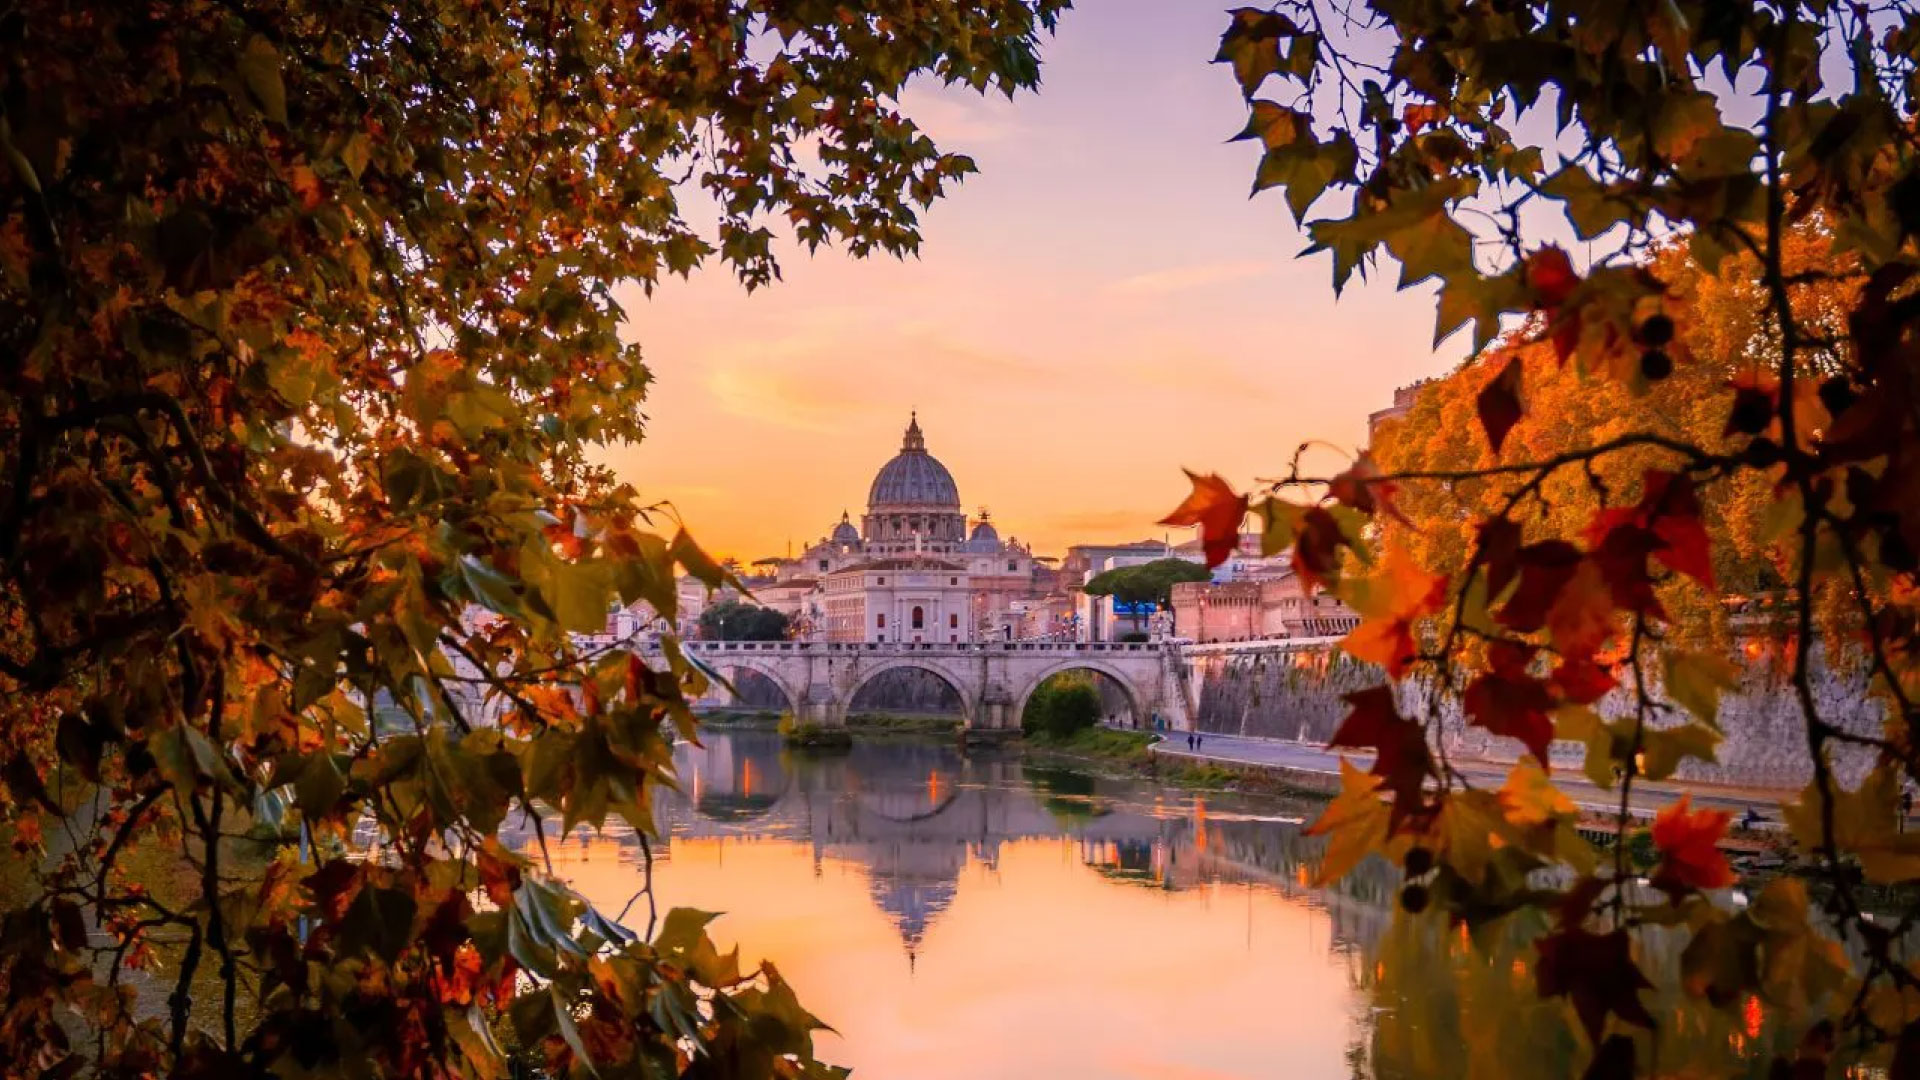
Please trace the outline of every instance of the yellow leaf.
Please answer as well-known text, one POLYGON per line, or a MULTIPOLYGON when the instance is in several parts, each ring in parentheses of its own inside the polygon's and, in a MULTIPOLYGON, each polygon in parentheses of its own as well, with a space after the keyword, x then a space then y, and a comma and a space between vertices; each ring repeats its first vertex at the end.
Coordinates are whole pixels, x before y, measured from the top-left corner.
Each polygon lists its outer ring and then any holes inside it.
POLYGON ((1389 810, 1379 793, 1380 778, 1363 771, 1341 758, 1341 792, 1307 831, 1308 835, 1327 836, 1327 845, 1315 880, 1317 885, 1324 886, 1338 881, 1367 855, 1383 847, 1388 837, 1389 810))
POLYGON ((1703 721, 1716 726, 1717 707, 1720 694, 1738 686, 1739 671, 1730 660, 1716 654, 1670 650, 1663 657, 1664 689, 1671 698, 1703 721))
MULTIPOLYGON (((1832 802, 1833 842, 1839 853, 1856 856, 1867 879, 1880 885, 1920 878, 1920 833, 1902 833, 1898 828, 1899 773, 1894 769, 1883 765, 1870 773, 1856 790, 1847 791, 1834 784, 1832 802)), ((1797 842, 1809 853, 1822 852, 1825 839, 1822 810, 1826 803, 1816 783, 1810 783, 1797 802, 1782 805, 1782 817, 1797 842)))
POLYGON ((1499 792, 1499 801, 1508 821, 1521 826, 1531 826, 1543 824, 1557 817, 1576 814, 1576 809, 1571 800, 1552 783, 1543 770, 1531 762, 1522 762, 1513 769, 1499 792))
POLYGON ((1500 800, 1489 791, 1463 790, 1449 793, 1442 807, 1439 820, 1443 857, 1448 866, 1472 883, 1478 885, 1485 879, 1488 863, 1496 846, 1506 843, 1505 821, 1500 800))

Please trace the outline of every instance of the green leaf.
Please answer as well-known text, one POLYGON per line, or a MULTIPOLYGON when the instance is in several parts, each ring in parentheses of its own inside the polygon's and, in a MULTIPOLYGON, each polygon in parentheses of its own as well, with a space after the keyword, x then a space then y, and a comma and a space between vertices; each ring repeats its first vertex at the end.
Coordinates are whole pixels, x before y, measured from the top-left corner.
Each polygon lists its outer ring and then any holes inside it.
POLYGON ((277 123, 285 126, 288 122, 285 88, 282 79, 280 57, 272 44, 263 36, 255 35, 248 42, 238 61, 238 69, 247 87, 267 117, 277 123))
POLYGON ((1675 649, 1663 655, 1663 685, 1668 696, 1701 720, 1717 727, 1718 700, 1722 692, 1736 689, 1740 672, 1732 662, 1716 654, 1689 652, 1675 649))
POLYGON ((1710 763, 1716 760, 1716 748, 1722 737, 1718 731, 1702 723, 1689 723, 1678 727, 1658 729, 1649 727, 1641 733, 1641 751, 1640 772, 1650 780, 1663 780, 1673 775, 1682 761, 1690 756, 1710 763))
POLYGON ((599 1073, 582 1040, 572 1013, 572 1004, 563 995, 558 984, 549 987, 554 1016, 559 1032, 579 1064, 591 1075, 597 1077, 599 1073))

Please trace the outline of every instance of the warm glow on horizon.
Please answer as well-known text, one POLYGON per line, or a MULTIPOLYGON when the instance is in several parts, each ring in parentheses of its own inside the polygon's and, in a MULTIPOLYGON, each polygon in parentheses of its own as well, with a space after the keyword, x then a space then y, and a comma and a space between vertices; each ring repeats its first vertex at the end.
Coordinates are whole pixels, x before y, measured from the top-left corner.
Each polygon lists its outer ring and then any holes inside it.
POLYGON ((610 453, 611 464, 649 500, 670 500, 695 536, 716 553, 749 561, 799 550, 849 513, 858 520, 874 472, 896 452, 909 412, 917 408, 929 450, 952 470, 967 512, 989 507, 1001 534, 1057 555, 1068 545, 1162 538, 1169 530, 1154 523, 1186 494, 1182 465, 1220 472, 1242 487, 1277 471, 1304 438, 1357 446, 1368 413, 1389 403, 1393 388, 1451 368, 1465 347, 1455 339, 1434 353, 1432 290, 1392 291, 1390 280, 1351 286, 1336 303, 1325 257, 1293 258, 1306 244, 1276 194, 1248 200, 1257 150, 1228 140, 1245 115, 1230 73, 1210 61, 1226 18, 1219 4, 1111 0, 1070 12, 1045 52, 1044 89, 1011 102, 928 86, 908 95, 905 107, 947 149, 972 155, 982 170, 923 215, 925 242, 919 259, 854 261, 840 252, 788 253, 783 281, 750 296, 719 267, 623 298, 653 374, 648 441, 610 453))

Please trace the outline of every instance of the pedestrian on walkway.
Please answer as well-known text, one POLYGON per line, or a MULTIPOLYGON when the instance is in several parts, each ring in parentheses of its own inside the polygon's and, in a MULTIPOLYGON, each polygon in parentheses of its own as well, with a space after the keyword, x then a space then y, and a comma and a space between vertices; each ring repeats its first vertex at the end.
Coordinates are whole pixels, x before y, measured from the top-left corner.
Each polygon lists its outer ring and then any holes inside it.
POLYGON ((1204 739, 1203 735, 1196 733, 1195 738, 1196 749, 1203 747, 1204 739))
POLYGON ((1193 733, 1188 733, 1186 739, 1190 752, 1195 749, 1195 739, 1193 733))

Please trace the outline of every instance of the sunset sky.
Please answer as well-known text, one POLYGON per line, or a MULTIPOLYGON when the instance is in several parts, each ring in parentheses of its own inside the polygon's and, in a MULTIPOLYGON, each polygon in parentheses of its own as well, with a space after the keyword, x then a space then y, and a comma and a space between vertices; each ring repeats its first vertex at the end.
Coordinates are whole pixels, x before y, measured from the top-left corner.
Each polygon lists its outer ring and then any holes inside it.
POLYGON ((708 548, 749 561, 822 536, 844 509, 859 517, 873 473, 896 451, 910 410, 918 409, 930 450, 953 471, 967 512, 989 506, 1000 529, 1054 555, 1070 543, 1128 541, 1167 532, 1153 523, 1185 495, 1181 466, 1218 471, 1240 486, 1282 470, 1294 447, 1308 437, 1356 446, 1368 412, 1387 403, 1395 387, 1451 368, 1465 352, 1461 337, 1432 350, 1433 300, 1429 286, 1396 294, 1388 281, 1350 287, 1336 303, 1324 257, 1293 258, 1306 245, 1275 192, 1248 200, 1257 148, 1227 141, 1245 119, 1230 71, 1209 63, 1227 16, 1215 0, 1095 0, 1070 13, 1046 49, 1042 91, 1007 101, 922 85, 904 104, 945 149, 971 154, 982 170, 927 213, 919 259, 856 261, 837 251, 787 257, 784 282, 750 296, 720 267, 625 300, 655 379, 649 441, 613 454, 615 467, 648 498, 671 500, 708 548))

